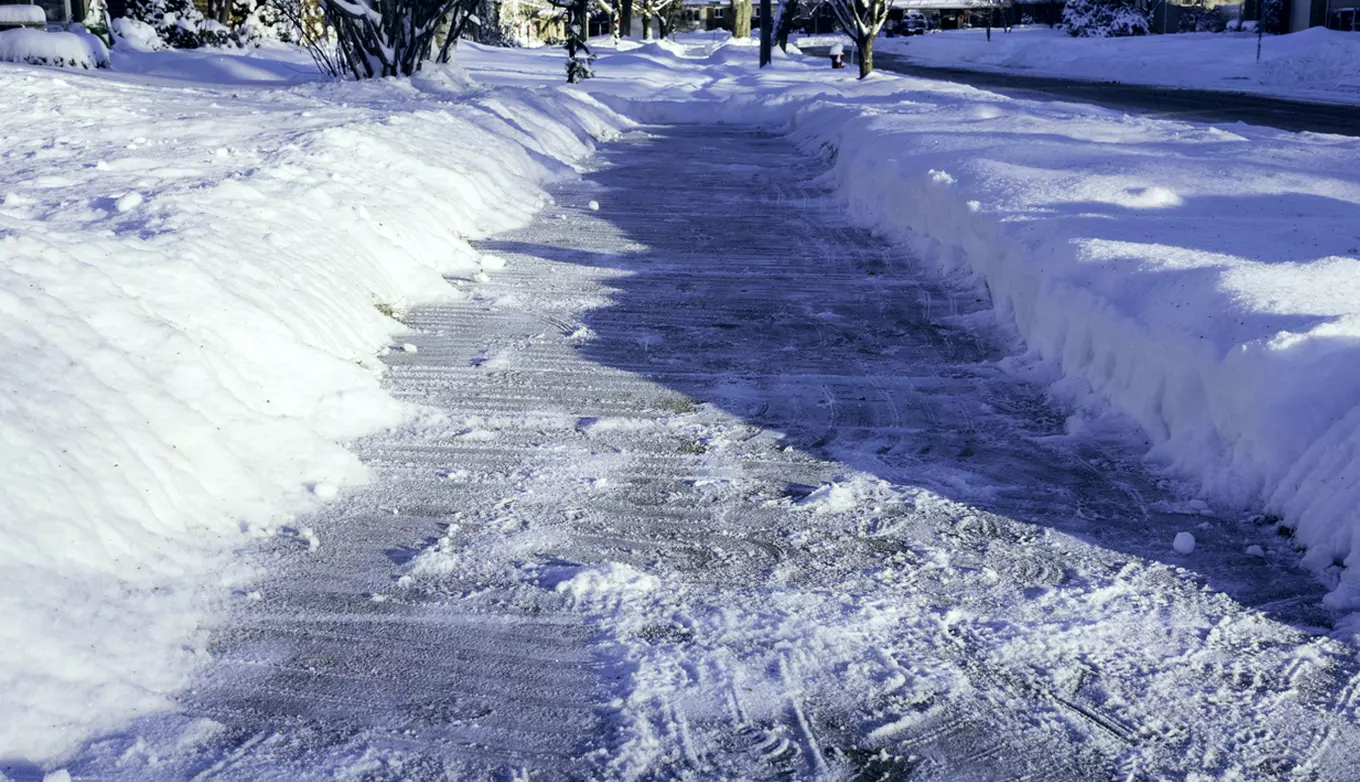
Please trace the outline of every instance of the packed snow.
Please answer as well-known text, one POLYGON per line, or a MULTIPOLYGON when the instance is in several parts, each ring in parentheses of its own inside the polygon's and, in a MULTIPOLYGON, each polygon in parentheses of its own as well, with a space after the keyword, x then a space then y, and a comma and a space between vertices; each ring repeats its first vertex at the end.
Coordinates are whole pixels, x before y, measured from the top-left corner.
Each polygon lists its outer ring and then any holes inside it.
MULTIPOLYGON (((875 43, 878 51, 903 55, 920 65, 972 68, 1099 81, 1256 93, 1324 102, 1360 103, 1360 35, 1317 27, 1285 35, 1264 36, 1257 61, 1258 36, 1250 33, 1194 33, 1136 36, 1109 39, 1075 38, 1061 30, 1040 26, 1019 26, 1008 32, 993 29, 990 42, 984 29, 949 30, 916 37, 881 38, 875 43)), ((830 37, 808 38, 813 45, 830 37)))
POLYGON ((475 89, 454 72, 434 72, 416 83, 325 85, 259 93, 228 85, 187 90, 142 86, 27 67, 0 67, 0 288, 0 351, 15 358, 0 369, 0 469, 8 485, 0 500, 0 569, 7 574, 0 604, 5 621, 0 670, 7 707, 0 711, 0 757, 50 758, 72 750, 88 734, 163 705, 205 658, 205 637, 228 590, 246 574, 232 572, 226 554, 254 536, 271 534, 314 503, 366 478, 366 470, 339 443, 402 420, 402 408, 379 388, 379 355, 402 328, 388 314, 437 297, 460 295, 441 275, 478 268, 467 239, 519 224, 546 201, 541 186, 564 173, 624 121, 583 94, 475 89))

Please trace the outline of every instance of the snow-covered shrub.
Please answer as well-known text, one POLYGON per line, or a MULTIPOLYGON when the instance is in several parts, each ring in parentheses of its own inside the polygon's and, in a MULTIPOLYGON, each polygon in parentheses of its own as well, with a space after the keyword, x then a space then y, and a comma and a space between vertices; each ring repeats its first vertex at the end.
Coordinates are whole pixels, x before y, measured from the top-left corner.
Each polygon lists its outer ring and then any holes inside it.
POLYGON ((46 66, 88 69, 109 67, 109 52, 103 41, 87 32, 50 32, 34 29, 21 28, 0 31, 0 61, 15 62, 46 66))
POLYGON ((109 19, 106 0, 87 0, 85 16, 80 24, 83 29, 96 36, 108 46, 112 46, 114 42, 108 25, 109 19))
POLYGON ((206 46, 240 46, 240 41, 234 31, 219 22, 205 18, 191 0, 129 0, 127 7, 128 18, 148 24, 155 32, 157 37, 164 45, 175 48, 191 49, 206 46))
MULTIPOLYGON (((236 41, 241 45, 258 45, 261 41, 272 40, 294 43, 302 42, 303 31, 290 24, 278 4, 272 0, 233 0, 230 10, 232 28, 236 41)), ((319 17, 319 4, 311 3, 315 6, 319 17)))
POLYGON ((339 68, 357 79, 414 75, 424 61, 435 55, 434 42, 442 19, 454 14, 453 28, 461 29, 477 7, 479 0, 324 0, 325 20, 336 37, 339 68))
POLYGON ((1150 31, 1145 10, 1139 8, 1133 0, 1068 0, 1063 12, 1063 27, 1073 37, 1110 37, 1144 35, 1150 31))
POLYGON ((1223 32, 1227 29, 1229 19, 1217 8, 1186 7, 1182 11, 1178 23, 1178 32, 1209 32, 1216 33, 1223 32))
POLYGON ((154 28, 146 23, 132 18, 120 17, 112 20, 110 24, 110 30, 113 36, 115 48, 122 50, 143 51, 154 51, 166 48, 166 44, 159 36, 154 28))
POLYGON ((1288 32, 1285 19, 1284 0, 1256 0, 1260 7, 1259 9, 1258 24, 1263 32, 1267 34, 1284 34, 1288 32))

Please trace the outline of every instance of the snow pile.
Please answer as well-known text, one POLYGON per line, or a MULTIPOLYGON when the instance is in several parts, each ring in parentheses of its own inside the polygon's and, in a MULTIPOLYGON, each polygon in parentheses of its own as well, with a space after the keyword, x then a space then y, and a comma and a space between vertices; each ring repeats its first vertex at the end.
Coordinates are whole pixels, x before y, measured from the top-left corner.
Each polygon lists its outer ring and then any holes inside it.
POLYGON ((1294 81, 1303 86, 1323 88, 1329 85, 1337 85, 1360 95, 1360 67, 1356 66, 1360 54, 1360 35, 1316 27, 1289 35, 1269 39, 1269 56, 1262 59, 1263 81, 1282 84, 1294 81))
MULTIPOLYGON (((1287 35, 1265 36, 1257 62, 1257 37, 1250 33, 1196 33, 1108 38, 1073 38, 1062 31, 1041 27, 1018 27, 1009 33, 995 32, 989 42, 981 29, 961 30, 908 38, 882 39, 876 44, 880 51, 904 56, 921 65, 1014 71, 1026 74, 1059 76, 1092 81, 1175 86, 1239 92, 1252 92, 1332 102, 1360 103, 1360 36, 1318 27, 1287 35)), ((827 36, 809 40, 809 45, 826 45, 827 36)))
MULTIPOLYGON (((869 113, 852 101, 815 103, 799 111, 794 124, 805 145, 836 150, 835 176, 855 218, 913 246, 944 274, 975 279, 987 287, 1002 322, 1015 325, 1033 357, 1062 370, 1061 393, 1078 399, 1093 394, 1134 419, 1152 442, 1152 456, 1199 480, 1203 493, 1242 509, 1262 507, 1285 518, 1309 550, 1305 562, 1321 572, 1336 562, 1360 564, 1360 241, 1360 180, 1346 169, 1360 152, 1360 140, 1297 137, 1290 146, 1264 144, 1259 132, 1250 137, 1203 126, 1078 113, 1016 101, 915 94, 915 102, 869 113)), ((1332 597, 1347 606, 1359 595, 1347 588, 1332 597)))
POLYGON ((88 69, 109 67, 109 53, 103 42, 91 34, 82 32, 49 32, 33 29, 13 29, 0 32, 0 61, 38 65, 88 69))
POLYGON ((0 757, 36 760, 61 756, 88 735, 161 705, 201 661, 211 602, 223 596, 225 554, 253 534, 267 534, 315 501, 365 477, 363 466, 338 443, 399 421, 404 412, 379 386, 378 354, 400 327, 385 312, 455 292, 441 275, 478 268, 466 239, 519 224, 547 198, 540 188, 624 121, 586 96, 552 91, 472 91, 436 72, 421 82, 327 85, 280 91, 178 90, 169 102, 164 89, 89 79, 76 90, 55 75, 26 68, 0 68, 0 219, 0 352, 12 358, 0 368, 0 468, 7 485, 0 497, 0 613, 6 618, 0 636, 0 757))
POLYGON ((609 603, 635 595, 645 594, 659 589, 660 583, 656 577, 641 572, 626 564, 611 562, 582 568, 570 578, 557 584, 555 591, 568 597, 577 604, 609 603))

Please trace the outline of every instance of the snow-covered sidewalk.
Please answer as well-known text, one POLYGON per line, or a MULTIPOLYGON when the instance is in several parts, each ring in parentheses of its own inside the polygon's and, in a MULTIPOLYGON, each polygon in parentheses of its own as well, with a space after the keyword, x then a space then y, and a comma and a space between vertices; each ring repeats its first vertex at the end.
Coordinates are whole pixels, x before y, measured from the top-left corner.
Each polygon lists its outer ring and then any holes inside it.
POLYGON ((1342 569, 1360 562, 1360 245, 1360 139, 1239 126, 1217 126, 1138 117, 1100 108, 1013 99, 949 83, 879 74, 867 80, 785 59, 761 74, 750 67, 742 47, 711 47, 696 57, 682 58, 662 43, 600 60, 603 78, 589 88, 635 116, 688 121, 701 117, 782 125, 812 154, 834 155, 833 176, 854 220, 913 247, 944 274, 975 285, 992 297, 996 319, 1024 341, 1026 365, 1075 407, 1068 427, 1074 432, 1137 424, 1154 460, 1195 481, 1203 500, 1230 510, 1281 517, 1307 554, 1304 562, 1338 589, 1329 600, 1344 611, 1360 605, 1360 568, 1342 569), (611 81, 610 61, 626 65, 611 81))
MULTIPOLYGON (((422 301, 456 294, 440 275, 477 266, 466 239, 519 224, 544 201, 541 189, 626 121, 581 94, 482 90, 438 72, 417 82, 259 90, 237 84, 154 86, 41 68, 0 65, 0 292, 0 466, 0 573, 0 691, 0 758, 47 758, 71 750, 87 735, 163 705, 206 657, 205 640, 230 586, 250 576, 231 572, 230 551, 366 476, 366 469, 339 443, 402 420, 401 407, 379 388, 379 355, 401 327, 389 314, 422 301)), ((249 59, 217 56, 214 61, 249 65, 249 59)))
MULTIPOLYGON (((996 28, 988 41, 985 29, 949 30, 914 37, 880 38, 875 42, 878 51, 904 55, 919 65, 964 68, 1093 81, 1249 93, 1308 101, 1360 104, 1360 35, 1317 28, 1286 35, 1264 37, 1258 62, 1256 35, 1249 33, 1194 33, 1115 38, 1074 38, 1063 31, 1042 26, 1020 26, 1008 33, 996 28)), ((806 45, 824 45, 835 36, 808 36, 799 41, 806 45)))
POLYGON ((1148 476, 1136 447, 1066 433, 1039 389, 1006 374, 979 326, 988 305, 969 289, 945 285, 906 248, 849 225, 818 159, 804 156, 790 140, 749 126, 650 126, 602 148, 594 170, 553 188, 554 201, 528 226, 478 242, 483 269, 459 282, 466 297, 419 306, 406 315, 415 349, 389 355, 386 389, 426 409, 414 422, 354 444, 376 477, 308 519, 311 545, 274 540, 258 595, 215 635, 214 662, 169 716, 140 721, 95 743, 69 768, 76 777, 179 781, 207 768, 215 780, 448 779, 1006 779, 1091 780, 1130 768, 1153 778, 1211 777, 1262 780, 1288 766, 1333 779, 1360 751, 1360 730, 1351 722, 1357 669, 1345 644, 1309 633, 1321 590, 1291 565, 1293 551, 1269 529, 1232 515, 1168 510, 1180 497, 1148 476), (1200 545, 1182 554, 1171 545, 1190 529, 1200 545))
MULTIPOLYGON (((692 710, 662 715, 682 672, 743 688, 723 646, 773 638, 818 646, 806 657, 784 645, 751 653, 749 666, 785 679, 761 684, 751 756, 783 758, 786 743, 814 770, 854 761, 819 756, 807 702, 846 691, 827 671, 872 684, 883 698, 859 715, 884 741, 958 717, 928 705, 964 678, 1003 703, 1021 687, 1055 726, 1070 717, 1117 742, 1172 747, 1136 751, 1153 766, 1231 746, 1270 769, 1326 762, 1356 705, 1343 650, 1240 605, 1177 571, 1226 574, 1243 595, 1284 589, 1295 624, 1303 624, 1291 553, 1272 541, 1276 513, 1345 611, 1357 606, 1360 559, 1360 179, 1360 141, 1335 137, 1151 120, 1093 108, 1015 100, 927 80, 852 76, 782 58, 758 74, 752 47, 658 43, 603 55, 584 89, 561 89, 561 52, 478 50, 459 54, 488 90, 441 71, 407 83, 260 88, 293 79, 287 64, 210 52, 127 60, 106 76, 0 65, 0 298, 0 350, 14 358, 0 372, 0 466, 10 483, 0 503, 3 635, 0 682, 16 707, 0 713, 0 757, 47 763, 139 713, 158 710, 209 656, 206 642, 233 584, 238 607, 265 596, 229 552, 258 535, 328 551, 307 511, 370 474, 343 442, 399 422, 409 413, 380 384, 379 353, 418 344, 387 314, 466 296, 441 275, 492 285, 506 256, 555 262, 578 246, 529 234, 488 258, 467 240, 516 227, 550 202, 543 189, 630 120, 754 124, 790 134, 805 155, 730 161, 719 135, 665 151, 643 180, 664 189, 676 150, 721 162, 704 187, 738 194, 714 213, 697 194, 649 215, 674 247, 698 248, 701 257, 674 266, 673 293, 703 282, 689 267, 723 257, 766 223, 723 229, 766 197, 808 204, 860 263, 855 280, 805 317, 811 346, 840 349, 860 336, 829 303, 839 300, 864 325, 927 314, 925 345, 1011 341, 1017 352, 999 368, 1050 387, 1066 421, 1038 401, 1027 411, 960 387, 950 417, 909 421, 890 372, 825 371, 828 393, 767 394, 797 402, 788 429, 817 409, 855 437, 799 443, 823 458, 783 489, 718 458, 753 433, 727 418, 684 421, 656 439, 647 421, 565 416, 434 420, 429 430, 458 443, 496 442, 499 428, 577 440, 642 432, 640 451, 672 447, 689 468, 642 481, 644 498, 696 508, 718 491, 724 524, 757 507, 784 539, 694 548, 687 558, 766 562, 757 573, 798 589, 747 594, 750 616, 724 625, 724 596, 690 584, 691 610, 680 618, 663 599, 685 567, 599 551, 565 562, 524 558, 553 542, 528 536, 521 551, 496 544, 528 523, 510 504, 474 510, 494 578, 539 571, 513 588, 545 591, 617 635, 611 659, 659 673, 613 705, 631 752, 614 771, 691 761, 690 735, 722 693, 704 689, 692 710), (1148 445, 1161 482, 1144 494, 1160 538, 1135 551, 1104 548, 978 511, 1015 488, 1048 485, 1011 459, 1015 487, 970 468, 875 484, 887 448, 938 431, 950 459, 973 459, 978 445, 952 435, 1007 416, 1033 424, 1034 447, 1143 456, 1148 445), (1100 653, 1143 645, 1176 649, 1145 712, 1136 669, 1103 684, 1084 644, 1030 647, 1036 632, 1081 634, 1098 625, 1100 653), (902 666, 916 640, 888 632, 925 616, 959 632, 962 659, 997 650, 1052 674, 1038 686, 1009 665, 968 666, 939 650, 938 667, 902 666), (1243 749, 1218 729, 1279 709, 1278 739, 1243 749), (978 579, 967 616, 901 596, 978 579), (785 194, 776 175, 755 188, 747 178, 818 162, 832 156, 831 170, 785 194), (891 535, 898 586, 872 585, 879 534, 891 535), (988 619, 996 601, 1035 612, 1000 639, 988 619), (844 551, 820 550, 804 531, 819 514, 837 526, 844 551), (1174 552, 1168 532, 1180 524, 1200 538, 1192 554, 1174 552), (903 250, 919 255, 918 279, 892 277, 903 250), (1061 590, 1069 553, 1091 577, 1061 590), (1088 611, 1074 628, 1044 624, 1066 611, 1088 611), (1118 593, 1080 590, 1118 571, 1118 593), (1199 714, 1193 739, 1169 713, 1199 714), (891 288, 915 286, 944 312, 891 288), (847 609, 826 595, 853 593, 863 600, 847 609), (843 240, 857 228, 878 231, 878 240, 843 240), (993 559, 952 563, 993 547, 993 559)), ((453 530, 431 548, 391 554, 394 569, 438 595, 477 586, 479 552, 453 530)), ((525 308, 571 348, 604 328, 561 317, 607 307, 610 290, 595 288, 525 308)), ((665 329, 636 322, 613 335, 643 362, 614 371, 691 370, 665 329)), ((534 331, 466 363, 507 383, 544 387, 515 357, 534 353, 534 331)), ((599 200, 604 243, 569 261, 640 273, 623 254, 643 252, 599 200)), ((603 481, 536 496, 597 501, 634 475, 609 443, 595 452, 603 481)), ((537 278, 471 305, 510 312, 553 279, 550 263, 537 278)), ((872 334, 869 357, 910 350, 906 332, 872 334)), ((737 417, 763 414, 737 409, 738 386, 696 384, 686 394, 724 396, 737 417)), ((1077 503, 1069 517, 1097 527, 1125 511, 1077 503)), ((496 472, 516 492, 558 463, 496 472)), ((451 524, 464 509, 443 497, 416 510, 451 524)), ((798 454, 753 435, 750 445, 777 462, 798 454)), ((643 315, 681 317, 684 301, 656 300, 643 315)), ((1005 388, 1018 387, 982 358, 969 364, 1005 388)), ((1101 480, 1117 460, 1074 463, 1101 480)), ((303 660, 297 677, 325 676, 324 660, 303 660)), ((677 419, 692 412, 686 400, 660 394, 677 419)), ((780 311, 766 299, 752 311, 763 324, 780 311)), ((732 362, 698 372, 712 380, 740 368, 732 362)), ((451 487, 467 477, 451 462, 440 477, 451 487)), ((580 507, 541 506, 572 523, 580 507)), ((579 372, 587 401, 607 397, 579 372)), ((922 389, 958 379, 940 371, 922 389)), ((782 225, 783 239, 815 224, 782 225)))

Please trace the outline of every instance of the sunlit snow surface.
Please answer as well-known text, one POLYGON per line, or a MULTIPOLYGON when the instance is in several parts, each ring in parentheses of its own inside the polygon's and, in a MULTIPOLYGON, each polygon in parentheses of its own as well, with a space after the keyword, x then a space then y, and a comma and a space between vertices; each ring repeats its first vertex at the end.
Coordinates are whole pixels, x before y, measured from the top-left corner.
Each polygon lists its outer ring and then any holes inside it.
MULTIPOLYGON (((1354 215, 1354 141, 1133 119, 1103 111, 1011 101, 929 82, 816 71, 785 61, 754 77, 749 46, 697 51, 660 43, 601 58, 595 96, 641 119, 707 123, 637 130, 547 199, 538 187, 626 122, 579 93, 536 89, 561 78, 555 52, 463 52, 492 94, 435 73, 416 84, 278 88, 285 66, 212 60, 176 73, 171 60, 133 59, 114 84, 29 68, 0 68, 0 87, 38 108, 0 118, 8 153, 0 239, 17 304, 5 312, 18 412, 5 411, 10 520, 7 674, 31 711, 6 714, 4 772, 25 779, 66 760, 75 776, 156 779, 567 777, 1073 779, 1132 777, 1345 778, 1356 761, 1354 656, 1286 538, 1246 517, 1268 500, 1261 462, 1292 463, 1266 438, 1244 457, 1211 436, 1178 440, 1156 422, 1196 422, 1194 405, 1222 399, 1217 350, 1299 348, 1336 372, 1278 383, 1265 417, 1219 415, 1215 437, 1266 422, 1320 453, 1316 475, 1352 476, 1344 404, 1355 380, 1344 218, 1354 215), (1258 210, 1200 236, 1223 215, 1196 207, 1224 176, 1237 194, 1325 196, 1328 212, 1258 210), (1167 293, 1129 300, 1119 282, 1132 263, 1205 277, 1185 293, 1190 311, 1159 332, 1167 293), (1322 331, 1219 328, 1205 317, 1252 312, 1322 321, 1322 331), (246 534, 271 533, 236 569, 232 614, 207 610, 246 534), (424 407, 414 419, 343 450, 334 443, 397 422, 392 397, 424 407), (1167 395, 1144 372, 1204 378, 1202 389, 1167 395), (174 696, 196 664, 207 666, 169 711, 125 722, 174 696), (1265 225, 1249 253, 1202 252, 1265 225), (99 460, 126 453, 149 465, 132 478, 99 460), (713 121, 787 123, 792 139, 713 121), (1107 300, 1076 306, 1079 274, 1107 300), (1089 225, 1142 231, 1117 246, 1089 225), (1297 258, 1289 224, 1322 250, 1297 258), (389 375, 380 387, 372 357, 387 344, 389 375), (290 520, 285 514, 338 494, 326 509, 290 520), (398 336, 379 310, 397 312, 412 330, 398 336), (1172 548, 1180 532, 1197 540, 1189 555, 1172 548), (254 76, 213 88, 214 72, 254 76), (1144 434, 1160 449, 1150 473, 1144 434), (68 270, 68 256, 101 274, 68 270)), ((1319 572, 1351 548, 1343 479, 1305 527, 1319 572)))

